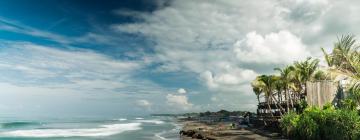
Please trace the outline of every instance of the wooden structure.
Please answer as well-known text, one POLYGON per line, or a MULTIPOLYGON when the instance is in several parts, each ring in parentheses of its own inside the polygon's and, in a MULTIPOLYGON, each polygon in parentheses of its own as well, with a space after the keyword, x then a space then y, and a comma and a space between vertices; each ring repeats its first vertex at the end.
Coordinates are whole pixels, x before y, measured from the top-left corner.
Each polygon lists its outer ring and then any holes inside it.
POLYGON ((306 101, 308 105, 312 106, 323 107, 327 103, 337 104, 339 100, 345 98, 344 92, 340 87, 339 82, 329 81, 317 81, 313 82, 306 82, 306 91, 302 92, 302 94, 292 92, 288 93, 288 97, 284 99, 284 96, 274 96, 274 98, 268 102, 259 102, 257 110, 257 115, 258 121, 267 124, 273 124, 278 122, 282 115, 289 111, 293 111, 297 112, 301 108, 299 103, 302 99, 306 101), (292 104, 289 103, 292 102, 292 104))
POLYGON ((276 121, 281 118, 281 115, 288 111, 287 109, 294 111, 296 111, 296 108, 298 108, 298 104, 295 104, 292 106, 287 107, 287 103, 288 102, 284 101, 280 103, 275 103, 267 104, 267 102, 262 102, 258 104, 257 113, 258 118, 264 121, 270 121, 268 122, 275 121, 276 121), (281 110, 280 107, 281 106, 284 110, 281 110), (272 109, 270 110, 269 111, 269 106, 272 109))
POLYGON ((321 108, 327 103, 336 104, 338 101, 339 100, 344 97, 341 88, 339 88, 339 84, 338 82, 328 81, 318 81, 314 82, 307 82, 306 85, 306 92, 307 90, 306 100, 309 106, 316 106, 321 108))

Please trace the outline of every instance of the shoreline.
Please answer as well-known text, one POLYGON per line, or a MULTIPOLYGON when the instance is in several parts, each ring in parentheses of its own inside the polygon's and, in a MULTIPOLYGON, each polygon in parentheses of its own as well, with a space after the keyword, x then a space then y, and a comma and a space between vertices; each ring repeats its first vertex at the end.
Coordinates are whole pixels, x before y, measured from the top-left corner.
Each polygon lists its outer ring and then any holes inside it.
POLYGON ((230 128, 230 126, 231 122, 218 122, 210 124, 208 124, 197 121, 191 120, 193 121, 185 120, 179 120, 177 121, 183 125, 183 126, 180 132, 179 131, 180 139, 183 140, 206 139, 209 140, 276 140, 285 139, 280 137, 278 133, 273 133, 258 129, 254 128, 244 128, 246 127, 230 128))

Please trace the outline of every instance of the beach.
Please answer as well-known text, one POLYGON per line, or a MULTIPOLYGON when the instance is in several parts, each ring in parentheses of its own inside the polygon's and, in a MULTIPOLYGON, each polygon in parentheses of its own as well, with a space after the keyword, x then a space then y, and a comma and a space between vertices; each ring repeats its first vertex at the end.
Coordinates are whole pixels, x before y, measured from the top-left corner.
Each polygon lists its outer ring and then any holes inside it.
MULTIPOLYGON (((209 124, 204 123, 197 121, 180 121, 183 125, 182 132, 191 132, 191 131, 195 132, 195 137, 199 137, 197 139, 207 139, 212 140, 210 139, 223 140, 276 140, 281 139, 278 135, 277 133, 272 133, 253 128, 230 128, 230 124, 226 123, 220 122, 209 124)), ((181 139, 184 140, 189 140, 196 139, 191 137, 184 134, 185 135, 181 135, 181 139)))

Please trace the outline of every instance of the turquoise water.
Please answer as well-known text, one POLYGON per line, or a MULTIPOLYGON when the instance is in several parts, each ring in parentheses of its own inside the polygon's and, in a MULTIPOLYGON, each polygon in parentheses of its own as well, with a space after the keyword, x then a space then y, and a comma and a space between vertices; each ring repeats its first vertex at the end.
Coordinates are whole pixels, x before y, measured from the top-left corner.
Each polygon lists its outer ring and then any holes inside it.
POLYGON ((89 119, 85 118, 69 119, 62 119, 32 120, 27 120, 0 118, 0 140, 178 140, 179 138, 178 132, 182 125, 176 123, 176 119, 169 117, 154 117, 123 117, 108 119, 89 119))

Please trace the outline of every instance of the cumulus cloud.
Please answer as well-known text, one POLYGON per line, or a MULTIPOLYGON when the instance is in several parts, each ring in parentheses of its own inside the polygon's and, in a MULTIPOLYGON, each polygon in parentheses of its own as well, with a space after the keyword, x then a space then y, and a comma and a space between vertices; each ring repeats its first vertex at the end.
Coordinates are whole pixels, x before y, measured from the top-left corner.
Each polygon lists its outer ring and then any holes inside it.
MULTIPOLYGON (((255 97, 245 93, 252 93, 249 83, 259 73, 272 73, 275 66, 281 66, 303 58, 309 55, 322 57, 320 47, 330 48, 337 35, 352 33, 356 35, 360 33, 360 18, 356 18, 360 11, 359 2, 347 0, 341 1, 319 0, 273 0, 261 1, 257 0, 247 1, 232 0, 220 1, 208 1, 176 0, 165 2, 161 0, 159 4, 160 8, 150 13, 144 13, 120 9, 115 12, 121 16, 132 16, 140 22, 112 25, 111 29, 121 33, 131 33, 143 36, 154 44, 154 53, 146 56, 146 63, 158 63, 152 72, 190 72, 198 76, 193 79, 198 80, 212 92, 221 93, 238 93, 236 94, 216 94, 216 100, 234 108, 239 107, 235 103, 241 101, 245 107, 254 107, 250 102, 251 98, 255 103, 255 97), (227 100, 221 100, 225 95, 227 100)), ((50 71, 45 68, 41 68, 43 62, 37 60, 44 59, 26 56, 30 60, 17 56, 10 56, 0 52, 1 60, 12 59, 12 63, 0 63, 1 70, 13 71, 12 75, 21 75, 26 82, 31 78, 51 80, 52 77, 58 77, 62 72, 66 74, 63 82, 67 82, 103 88, 95 85, 113 85, 109 87, 123 87, 129 85, 127 75, 134 71, 142 68, 143 63, 123 61, 111 61, 105 56, 87 52, 75 52, 70 55, 60 55, 56 52, 53 56, 70 57, 78 55, 82 58, 75 57, 75 61, 92 62, 91 58, 84 57, 85 54, 97 59, 92 63, 87 63, 84 69, 76 69, 78 64, 66 59, 55 59, 54 71, 50 71), (82 78, 85 73, 90 77, 95 76, 96 80, 82 78), (30 65, 32 61, 39 63, 39 67, 30 65), (124 69, 119 72, 111 71, 114 69, 124 69), (93 70, 94 67, 101 67, 97 70, 93 70), (70 66, 61 62, 71 63, 70 66), (69 72, 64 70, 70 68, 69 72)), ((109 42, 108 37, 90 33, 74 40, 47 33, 31 28, 20 29, 13 25, 11 21, 0 19, 0 29, 10 31, 42 37, 47 36, 58 42, 66 43, 70 41, 81 42, 91 40, 104 43, 109 42)), ((191 106, 186 95, 170 94, 166 96, 168 104, 187 104, 191 106)), ((11 81, 11 77, 3 76, 3 81, 11 81)), ((40 49, 42 53, 39 57, 48 52, 40 49)), ((44 55, 52 59, 52 56, 44 55)), ((17 49, 22 50, 19 46, 17 49)))
POLYGON ((180 94, 186 94, 187 92, 184 88, 180 88, 176 91, 180 94))
MULTIPOLYGON (((296 2, 282 2, 269 0, 265 2, 249 1, 240 2, 235 0, 211 2, 205 1, 179 1, 175 0, 168 6, 151 13, 137 13, 132 16, 143 19, 143 22, 125 24, 113 25, 113 28, 120 32, 142 34, 156 42, 155 49, 155 61, 163 64, 156 68, 159 72, 176 71, 183 71, 196 73, 205 86, 212 90, 223 93, 232 93, 247 92, 249 83, 256 76, 259 71, 263 71, 262 64, 272 64, 283 65, 311 54, 307 47, 302 41, 301 37, 293 33, 293 30, 287 28, 291 26, 290 17, 296 9, 305 3, 309 5, 315 6, 324 3, 296 2)), ((323 11, 315 8, 305 9, 304 13, 314 18, 321 16, 323 11), (309 13, 314 13, 313 15, 309 15, 309 13)), ((132 13, 127 11, 128 17, 132 13)), ((298 12, 297 15, 302 14, 298 12)))
POLYGON ((228 92, 232 93, 239 92, 249 93, 245 90, 248 86, 249 81, 253 80, 256 75, 257 75, 254 71, 250 70, 245 70, 237 68, 235 69, 231 69, 222 73, 215 74, 210 71, 206 71, 200 74, 200 79, 204 81, 206 84, 206 86, 213 90, 218 91, 220 91, 224 93, 228 92))
POLYGON ((148 108, 152 106, 152 105, 153 104, 148 101, 143 99, 141 100, 137 100, 136 103, 137 106, 148 108))
POLYGON ((282 66, 310 55, 320 56, 321 52, 319 48, 329 44, 321 44, 324 40, 315 38, 324 38, 329 39, 328 36, 335 36, 323 32, 334 22, 332 17, 326 24, 323 20, 334 15, 329 14, 333 6, 334 2, 326 0, 300 0, 290 1, 286 0, 280 1, 276 0, 260 1, 240 1, 236 0, 216 1, 173 0, 167 6, 150 13, 142 13, 125 11, 127 16, 132 16, 136 18, 141 19, 140 22, 125 24, 116 24, 112 26, 116 31, 143 35, 155 43, 154 49, 155 53, 153 61, 162 64, 155 68, 156 72, 174 72, 181 71, 194 73, 198 75, 197 79, 206 87, 211 91, 217 93, 234 93, 242 95, 236 98, 243 100, 256 98, 250 94, 252 94, 251 88, 249 83, 259 73, 269 73, 273 72, 273 67, 282 66))
POLYGON ((175 108, 181 109, 183 110, 187 110, 192 109, 193 105, 193 104, 189 102, 187 96, 183 95, 177 95, 171 94, 167 94, 166 98, 167 100, 167 104, 172 107, 175 108))
POLYGON ((300 38, 297 37, 288 31, 284 30, 286 31, 281 31, 277 33, 271 33, 264 36, 258 34, 254 31, 247 34, 245 39, 238 42, 234 44, 234 51, 239 61, 250 63, 264 63, 283 64, 287 64, 297 60, 301 60, 305 58, 310 55, 310 53, 302 42, 300 38))

